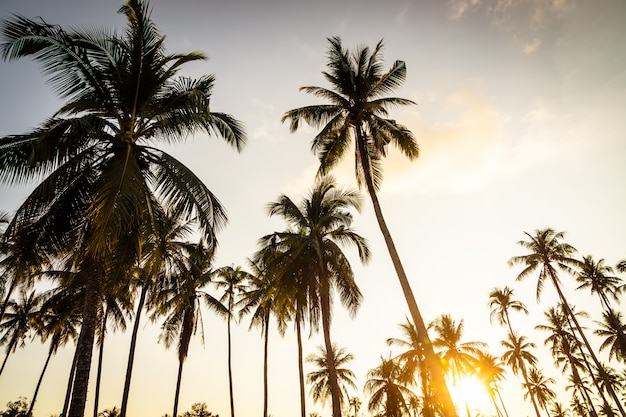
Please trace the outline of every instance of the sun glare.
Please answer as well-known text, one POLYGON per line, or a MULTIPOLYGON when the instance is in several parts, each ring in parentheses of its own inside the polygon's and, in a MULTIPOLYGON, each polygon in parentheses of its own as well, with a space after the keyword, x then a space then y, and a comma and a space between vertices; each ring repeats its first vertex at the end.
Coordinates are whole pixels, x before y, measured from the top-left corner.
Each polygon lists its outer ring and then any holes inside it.
POLYGON ((467 410, 469 409, 471 416, 475 416, 479 413, 482 415, 493 415, 493 406, 486 391, 476 377, 471 376, 460 379, 449 387, 450 393, 454 401, 458 408, 460 416, 464 416, 467 410))

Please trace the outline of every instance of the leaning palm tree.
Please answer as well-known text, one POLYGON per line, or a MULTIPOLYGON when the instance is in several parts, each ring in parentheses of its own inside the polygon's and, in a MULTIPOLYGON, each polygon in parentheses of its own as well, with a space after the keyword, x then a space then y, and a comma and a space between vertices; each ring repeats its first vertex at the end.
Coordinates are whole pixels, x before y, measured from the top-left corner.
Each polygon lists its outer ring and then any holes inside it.
POLYGON ((318 155, 320 163, 318 176, 326 175, 345 155, 354 140, 356 176, 359 187, 365 187, 372 201, 377 220, 387 246, 412 318, 424 345, 434 387, 444 406, 445 415, 449 417, 457 415, 448 390, 439 363, 431 346, 425 323, 419 310, 408 279, 382 212, 377 193, 381 185, 383 176, 381 160, 386 156, 388 144, 392 144, 411 160, 417 158, 419 150, 415 137, 409 129, 388 117, 390 107, 414 105, 412 100, 385 96, 403 83, 406 77, 406 67, 404 61, 396 61, 388 71, 384 72, 382 54, 383 44, 382 39, 372 51, 365 46, 349 51, 345 50, 338 36, 329 39, 327 71, 321 72, 332 87, 304 86, 301 90, 326 100, 329 104, 314 105, 290 110, 283 115, 282 121, 290 120, 290 131, 297 131, 302 121, 321 130, 312 141, 312 150, 318 155))
POLYGON ((613 358, 626 364, 626 322, 623 317, 621 312, 610 309, 602 313, 602 322, 596 322, 600 327, 594 331, 595 334, 604 338, 599 350, 609 349, 609 361, 613 358))
POLYGON ((18 299, 9 301, 4 321, 0 323, 0 346, 5 345, 5 357, 0 368, 0 375, 1 375, 7 363, 10 354, 15 352, 18 347, 25 345, 25 340, 36 327, 36 319, 40 312, 39 310, 42 300, 42 296, 32 291, 28 293, 24 290, 20 291, 18 299))
POLYGON ((509 334, 514 334, 510 320, 509 311, 518 311, 528 315, 528 311, 525 305, 520 301, 513 298, 513 290, 507 286, 503 288, 494 288, 489 294, 489 306, 491 310, 490 317, 490 322, 496 320, 501 325, 506 325, 508 328, 509 334))
POLYGON ((224 292, 220 300, 221 303, 225 304, 230 313, 227 317, 228 351, 228 367, 229 385, 230 403, 231 417, 235 417, 234 406, 233 381, 232 374, 231 339, 231 322, 235 305, 237 304, 239 295, 246 289, 247 280, 251 278, 251 274, 245 271, 239 266, 235 267, 231 266, 227 266, 218 269, 215 273, 216 279, 213 283, 219 288, 223 288, 224 292))
MULTIPOLYGON (((43 180, 17 210, 6 232, 11 237, 24 228, 37 231, 34 247, 39 253, 57 255, 70 251, 84 254, 77 266, 89 272, 71 403, 69 417, 83 417, 87 392, 98 305, 98 290, 103 280, 115 279, 97 266, 116 252, 119 245, 139 249, 140 227, 150 215, 150 207, 159 200, 188 219, 197 218, 203 236, 213 240, 216 230, 225 223, 225 213, 218 201, 198 177, 176 159, 154 146, 159 144, 177 142, 194 133, 216 134, 238 149, 245 143, 242 125, 229 115, 212 111, 209 102, 215 79, 209 75, 196 78, 178 77, 178 72, 184 64, 205 59, 202 53, 168 54, 164 45, 164 37, 151 19, 149 5, 141 0, 129 0, 120 10, 129 22, 123 34, 99 29, 65 29, 41 20, 15 16, 2 23, 0 57, 9 60, 30 56, 42 65, 42 70, 65 103, 53 116, 28 133, 3 137, 0 141, 0 182, 9 184, 43 180)), ((130 252, 128 256, 138 259, 138 254, 130 252)))
POLYGON ((192 336, 199 330, 204 341, 204 330, 202 325, 201 302, 223 317, 230 314, 229 310, 216 298, 202 289, 210 283, 213 276, 210 272, 214 256, 214 248, 208 247, 202 242, 197 244, 188 244, 184 251, 189 255, 184 265, 178 265, 178 269, 171 275, 169 288, 165 288, 161 296, 163 301, 159 306, 160 311, 152 317, 158 317, 159 314, 166 314, 162 329, 161 339, 168 348, 174 343, 178 343, 178 356, 179 364, 173 410, 173 417, 177 417, 178 405, 182 376, 183 366, 187 356, 192 336))
MULTIPOLYGON (((513 373, 522 375, 524 381, 523 386, 530 387, 528 373, 528 369, 536 366, 537 362, 537 358, 530 350, 536 347, 534 343, 526 341, 526 337, 522 335, 518 336, 514 333, 508 335, 508 339, 501 341, 501 345, 506 349, 502 355, 502 361, 512 369, 513 373)), ((541 417, 536 399, 532 393, 528 393, 532 403, 536 416, 541 417)))
MULTIPOLYGON (((533 236, 525 231, 525 235, 530 239, 526 241, 519 241, 518 244, 527 250, 529 254, 512 257, 509 261, 509 266, 521 264, 525 268, 518 274, 517 281, 529 277, 534 271, 539 270, 537 285, 537 300, 539 301, 542 289, 546 280, 550 281, 557 292, 561 304, 568 317, 572 322, 596 368, 602 370, 601 365, 582 328, 579 323, 562 290, 558 276, 557 268, 573 274, 572 266, 579 266, 580 262, 572 258, 577 249, 563 242, 564 232, 557 232, 550 228, 536 230, 533 236)), ((615 391, 609 386, 609 393, 619 409, 622 417, 626 417, 626 414, 615 391)))
POLYGON ((611 304, 610 300, 619 301, 618 292, 623 283, 622 279, 613 275, 613 267, 604 264, 604 259, 601 259, 596 262, 591 255, 584 256, 579 268, 575 273, 575 278, 580 285, 576 289, 589 289, 592 294, 597 294, 604 310, 607 311, 611 308, 611 304))
MULTIPOLYGON (((316 370, 312 371, 307 374, 307 383, 311 384, 310 394, 314 401, 325 405, 332 395, 329 373, 329 367, 327 361, 328 356, 324 346, 318 346, 316 354, 314 353, 307 356, 306 361, 315 365, 316 370)), ((342 407, 349 402, 350 397, 348 391, 348 387, 356 390, 357 388, 353 371, 346 367, 346 364, 354 359, 354 356, 343 348, 339 348, 333 343, 333 350, 331 355, 341 393, 340 398, 340 403, 342 407)))
POLYGON ((527 392, 525 395, 533 395, 540 406, 545 410, 547 415, 549 416, 548 405, 552 400, 556 398, 556 393, 548 386, 555 384, 555 380, 552 378, 544 376, 541 370, 533 367, 529 370, 527 392))
MULTIPOLYGON (((362 297, 354 278, 354 273, 350 263, 340 245, 350 244, 357 248, 359 258, 363 262, 367 261, 370 253, 366 240, 351 228, 352 218, 351 209, 360 210, 360 197, 356 190, 338 189, 332 177, 323 177, 317 181, 307 198, 298 206, 289 197, 282 195, 278 201, 268 204, 268 211, 271 216, 278 215, 288 223, 289 229, 284 232, 277 232, 263 237, 260 241, 261 247, 272 246, 276 248, 277 254, 271 267, 280 293, 287 299, 291 293, 296 305, 294 309, 296 315, 306 313, 314 329, 319 316, 321 318, 332 396, 333 417, 341 417, 340 391, 332 357, 332 345, 330 333, 332 310, 333 293, 337 291, 341 302, 351 314, 355 315, 362 297)), ((296 317, 296 325, 299 325, 299 317, 296 317)))
POLYGON ((409 387, 413 382, 413 375, 411 371, 403 367, 396 361, 389 357, 385 358, 381 356, 379 366, 368 371, 364 389, 365 392, 371 396, 368 402, 368 410, 377 416, 384 417, 402 417, 407 409, 407 404, 410 398, 415 395, 409 387))
POLYGON ((500 382, 505 379, 505 370, 501 365, 499 358, 485 351, 480 351, 477 358, 477 369, 476 374, 480 382, 487 392, 498 417, 502 417, 504 413, 508 417, 508 413, 500 394, 500 382), (498 397, 502 406, 502 411, 501 411, 495 397, 498 397))

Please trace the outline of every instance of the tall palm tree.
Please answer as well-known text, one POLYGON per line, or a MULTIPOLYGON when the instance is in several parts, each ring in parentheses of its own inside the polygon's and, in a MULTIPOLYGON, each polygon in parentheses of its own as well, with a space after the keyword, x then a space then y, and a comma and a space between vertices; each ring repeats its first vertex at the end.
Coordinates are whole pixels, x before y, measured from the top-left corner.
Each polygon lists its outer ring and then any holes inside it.
MULTIPOLYGON (((304 308, 308 309, 306 313, 313 325, 321 318, 331 386, 333 417, 341 417, 340 391, 332 357, 332 345, 330 331, 332 312, 333 291, 337 291, 341 302, 351 314, 355 315, 362 297, 354 278, 354 273, 349 261, 339 245, 349 244, 356 247, 361 261, 366 262, 370 256, 366 240, 355 232, 351 227, 352 219, 351 209, 360 210, 360 200, 358 192, 349 189, 343 190, 336 187, 333 177, 322 177, 317 182, 299 207, 288 197, 283 195, 275 202, 268 204, 269 216, 279 215, 288 223, 289 229, 284 232, 277 232, 263 237, 260 242, 262 247, 271 244, 277 247, 280 254, 275 261, 275 274, 280 292, 293 295, 297 304, 295 311, 296 315, 302 314, 304 308)), ((299 325, 298 316, 295 324, 299 325)))
POLYGON ((611 308, 611 304, 610 300, 619 301, 618 292, 623 283, 622 279, 613 275, 613 267, 604 264, 604 259, 601 259, 596 262, 591 255, 586 255, 583 259, 575 273, 576 281, 581 285, 576 289, 589 289, 592 294, 597 294, 604 310, 607 311, 611 308))
MULTIPOLYGON (((317 352, 307 356, 306 361, 315 365, 316 370, 312 371, 307 374, 307 383, 311 384, 310 394, 314 401, 325 405, 332 394, 329 373, 329 366, 327 362, 328 355, 324 346, 318 346, 317 352)), ((333 343, 333 350, 331 356, 333 360, 341 395, 339 400, 342 407, 349 402, 350 396, 349 397, 348 386, 356 391, 355 375, 352 370, 346 367, 347 363, 353 360, 354 356, 343 348, 339 348, 333 343)))
POLYGON ((506 325, 508 328, 509 334, 513 334, 513 329, 510 321, 509 312, 510 310, 522 312, 528 315, 528 311, 525 305, 520 301, 514 299, 513 295, 514 291, 506 285, 503 289, 495 288, 489 293, 489 306, 491 310, 490 317, 490 322, 497 320, 500 325, 506 325))
POLYGON ((213 283, 219 288, 223 288, 224 292, 220 300, 221 303, 225 304, 230 313, 227 317, 228 351, 228 365, 229 387, 230 401, 231 417, 235 417, 234 406, 233 381, 232 374, 231 339, 231 322, 235 306, 238 301, 239 295, 246 289, 247 281, 252 277, 251 274, 244 270, 239 266, 235 267, 231 266, 226 266, 215 271, 216 279, 213 283))
POLYGON ((458 323, 448 314, 442 314, 430 323, 428 328, 434 331, 434 337, 431 338, 434 348, 438 350, 438 354, 442 360, 444 371, 450 375, 454 381, 463 376, 472 374, 478 363, 478 357, 482 349, 486 348, 486 344, 482 342, 462 342, 464 327, 464 321, 462 318, 458 323))
POLYGON ((602 350, 609 348, 609 360, 614 358, 626 364, 626 322, 625 322, 621 312, 609 309, 602 314, 602 322, 596 322, 600 327, 594 331, 595 335, 605 338, 599 349, 602 350))
MULTIPOLYGON (((536 366, 537 362, 537 358, 530 350, 536 347, 534 343, 526 341, 526 337, 522 335, 518 336, 514 333, 508 335, 508 339, 501 341, 501 345, 506 349, 502 356, 502 361, 510 367, 515 374, 521 373, 524 381, 523 386, 530 387, 528 373, 528 369, 536 366)), ((535 397, 530 392, 529 394, 536 416, 541 417, 535 397)))
MULTIPOLYGON (((3 23, 0 55, 7 60, 30 56, 42 65, 42 70, 64 102, 60 111, 27 134, 7 136, 0 140, 0 180, 4 183, 28 182, 44 178, 17 211, 7 231, 10 236, 25 226, 37 231, 35 248, 46 255, 73 250, 84 254, 79 268, 89 271, 72 398, 69 416, 83 417, 87 391, 98 304, 98 289, 102 280, 115 279, 96 266, 122 244, 139 249, 140 226, 151 213, 149 207, 159 199, 188 219, 196 218, 205 237, 213 239, 216 229, 224 224, 226 216, 218 201, 198 177, 173 157, 156 148, 154 144, 176 142, 195 132, 219 135, 238 149, 245 143, 242 125, 229 115, 210 111, 209 103, 214 81, 214 76, 201 76, 195 79, 176 75, 184 64, 205 59, 201 53, 168 54, 164 45, 164 37, 151 19, 148 4, 139 0, 130 0, 119 9, 129 21, 126 30, 120 34, 98 29, 67 29, 17 15, 3 23)), ((128 256, 137 258, 137 252, 128 256)))
POLYGON ((368 402, 368 410, 378 416, 385 417, 402 417, 406 409, 409 398, 415 395, 408 386, 413 383, 413 375, 411 371, 403 367, 396 361, 390 357, 386 358, 381 356, 379 366, 368 371, 364 391, 371 396, 368 402))
POLYGON ((425 323, 419 310, 408 279, 382 212, 377 193, 382 183, 383 173, 381 161, 387 152, 387 145, 391 143, 412 161, 418 157, 419 149, 415 137, 409 129, 388 117, 389 108, 415 104, 412 100, 385 96, 403 83, 406 78, 406 67, 403 61, 396 61, 388 71, 384 72, 382 54, 383 44, 382 39, 372 51, 366 45, 351 51, 345 50, 339 37, 330 37, 329 43, 327 71, 321 72, 332 87, 304 86, 301 90, 330 102, 329 104, 315 105, 290 110, 283 115, 282 121, 290 120, 290 131, 297 131, 302 121, 321 130, 312 141, 312 150, 318 155, 320 163, 318 175, 326 175, 345 155, 354 139, 356 176, 359 187, 365 187, 372 201, 377 220, 387 246, 413 321, 425 347, 434 387, 444 407, 444 414, 448 417, 457 415, 448 391, 439 362, 431 346, 425 323))
MULTIPOLYGON (((527 250, 529 254, 512 257, 509 261, 510 266, 519 264, 525 266, 516 279, 521 280, 531 275, 534 271, 539 270, 539 274, 537 286, 537 300, 539 301, 542 289, 546 280, 550 281, 556 290, 561 304, 582 340, 587 352, 598 369, 602 370, 600 363, 584 332, 570 306, 561 288, 560 281, 557 274, 557 268, 573 274, 572 266, 579 266, 580 262, 572 258, 576 251, 574 247, 562 241, 564 237, 564 232, 557 232, 550 228, 536 230, 533 236, 525 231, 528 241, 519 241, 518 244, 527 250)), ((620 411, 622 417, 626 417, 626 413, 613 389, 609 386, 609 392, 620 411)))
POLYGON ((548 386, 555 383, 554 378, 545 377, 541 371, 534 367, 530 369, 528 377, 528 386, 526 387, 528 395, 533 395, 540 406, 545 410, 547 415, 549 416, 548 404, 554 399, 556 398, 556 393, 548 386))
POLYGON ((5 367, 10 354, 15 352, 18 346, 25 346, 25 340, 36 327, 36 320, 42 300, 41 295, 36 294, 34 290, 28 293, 23 288, 19 294, 18 300, 10 300, 5 315, 5 320, 0 323, 0 346, 5 345, 5 357, 0 368, 0 376, 5 367))
MULTIPOLYGON (((213 276, 212 271, 212 264, 215 253, 214 248, 206 246, 201 242, 197 244, 187 244, 185 250, 188 257, 184 265, 180 265, 170 278, 170 286, 164 289, 162 295, 164 302, 159 304, 158 313, 166 315, 162 328, 161 338, 168 349, 174 342, 178 343, 178 356, 179 364, 173 410, 173 417, 177 417, 179 396, 182 377, 183 366, 187 356, 191 338, 199 328, 203 341, 204 339, 204 331, 202 324, 201 300, 208 307, 221 316, 230 314, 229 310, 215 297, 203 290, 210 282, 213 276)), ((152 317, 158 317, 157 313, 152 317)))
POLYGON ((508 413, 500 394, 500 382, 505 379, 505 370, 501 365, 499 358, 485 351, 479 351, 477 359, 477 370, 476 374, 480 382, 487 392, 490 398, 498 416, 502 417, 503 414, 495 398, 499 397, 502 408, 507 417, 508 413))

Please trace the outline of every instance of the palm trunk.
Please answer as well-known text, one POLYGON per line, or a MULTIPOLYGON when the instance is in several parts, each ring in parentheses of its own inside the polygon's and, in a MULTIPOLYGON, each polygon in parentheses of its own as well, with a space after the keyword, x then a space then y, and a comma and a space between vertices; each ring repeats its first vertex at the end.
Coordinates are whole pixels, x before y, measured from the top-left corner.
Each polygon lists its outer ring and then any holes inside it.
POLYGON ((301 311, 297 310, 295 319, 297 340, 298 354, 299 381, 300 389, 300 399, 301 417, 306 417, 305 392, 304 378, 303 361, 302 337, 301 332, 301 319, 300 312, 301 311))
POLYGON ((507 417, 509 417, 509 415, 505 404, 499 391, 497 391, 497 395, 499 399, 502 406, 502 408, 506 416, 507 417))
POLYGON ((270 317, 269 313, 269 308, 265 316, 264 330, 265 334, 264 341, 264 363, 263 367, 264 377, 263 408, 263 417, 268 417, 268 356, 269 324, 270 317))
MULTIPOLYGON (((577 331, 581 337, 588 352, 592 358, 597 369, 602 377, 606 376, 604 369, 595 354, 583 331, 565 298, 558 283, 555 273, 552 268, 549 269, 550 277, 556 289, 562 304, 566 310, 567 316, 571 319, 575 326, 577 331)), ((626 413, 623 408, 620 401, 611 384, 607 384, 607 390, 617 406, 622 416, 622 417, 626 417, 626 413)), ((595 380, 593 375, 590 376, 595 380)))
POLYGON ((71 396, 75 372, 77 357, 78 350, 76 348, 75 351, 69 376, 66 391, 63 407, 60 417, 64 417, 67 416, 67 412, 69 407, 69 403, 71 396))
POLYGON ((6 308, 15 287, 16 287, 17 281, 16 279, 13 279, 9 288, 7 291, 7 293, 3 303, 0 307, 0 322, 2 322, 3 321, 6 310, 6 308))
POLYGON ((335 358, 333 352, 333 348, 330 335, 330 313, 329 289, 326 281, 324 278, 321 299, 322 325, 323 328, 324 340, 326 348, 326 358, 328 370, 328 376, 331 388, 332 412, 332 417, 341 417, 341 391, 340 391, 337 379, 337 373, 335 365, 335 358))
POLYGON ((179 366, 177 380, 175 395, 173 413, 173 417, 177 417, 178 403, 181 384, 184 359, 179 359, 179 366))
POLYGON ((55 350, 55 342, 53 338, 49 351, 49 352, 42 371, 38 380, 29 409, 27 416, 32 416, 32 414, 34 407, 42 381, 50 360, 55 350))
MULTIPOLYGON (((524 378, 526 388, 528 391, 529 396, 531 399, 532 404, 537 417, 541 417, 538 406, 536 402, 536 400, 531 388, 528 378, 525 365, 523 362, 520 362, 520 368, 522 372, 523 380, 524 378)), ((515 336, 511 335, 512 339, 515 336)))
POLYGON ((99 299, 100 275, 99 269, 92 266, 90 275, 86 284, 83 311, 83 320, 79 337, 77 344, 77 350, 76 367, 69 411, 69 417, 84 417, 92 357, 97 317, 97 307, 99 299))
POLYGON ((100 342, 98 360, 97 373, 95 391, 94 408, 94 412, 93 416, 98 417, 99 396, 100 390, 101 379, 102 371, 103 355, 105 335, 106 329, 106 324, 108 317, 109 310, 108 305, 102 320, 100 331, 100 342))
POLYGON ((17 340, 17 337, 13 337, 7 349, 5 358, 4 359, 1 367, 0 368, 0 375, 1 375, 6 365, 8 359, 10 355, 11 351, 15 345, 17 340))
POLYGON ((148 288, 147 283, 142 286, 139 302, 137 308, 131 339, 131 343, 130 347, 124 386, 123 395, 120 412, 120 417, 126 417, 127 406, 129 395, 133 364, 139 325, 140 320, 148 288))
MULTIPOLYGON (((232 368, 232 364, 231 341, 231 316, 229 315, 227 320, 228 342, 228 367, 229 385, 230 403, 231 417, 235 417, 234 414, 234 402, 233 387, 232 368)), ((232 312, 232 297, 229 301, 229 312, 232 312)))
POLYGON ((365 137, 359 125, 356 129, 357 137, 357 148, 363 168, 366 186, 372 202, 378 224, 383 236, 389 253, 396 272, 420 341, 424 347, 426 361, 430 369, 430 374, 433 379, 433 389, 437 403, 442 404, 442 410, 444 417, 457 417, 456 409, 449 392, 440 362, 433 349, 432 344, 427 332, 426 326, 418 307, 409 282, 389 230, 384 219, 371 175, 371 169, 368 152, 365 146, 365 137))

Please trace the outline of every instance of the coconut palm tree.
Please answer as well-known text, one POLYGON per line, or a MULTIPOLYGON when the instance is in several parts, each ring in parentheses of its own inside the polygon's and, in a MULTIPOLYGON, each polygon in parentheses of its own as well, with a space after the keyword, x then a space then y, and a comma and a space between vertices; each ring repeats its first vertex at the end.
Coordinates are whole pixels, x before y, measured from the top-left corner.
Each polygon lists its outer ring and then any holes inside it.
POLYGON ((179 364, 173 410, 173 417, 177 417, 178 405, 183 367, 192 337, 198 329, 204 341, 204 330, 202 325, 197 325, 202 322, 201 301, 208 307, 223 317, 231 313, 219 300, 202 289, 210 283, 213 276, 212 271, 212 264, 215 252, 213 247, 207 247, 202 241, 197 244, 187 244, 185 250, 188 257, 184 265, 178 265, 178 270, 174 271, 170 277, 169 287, 164 288, 162 292, 163 303, 159 304, 153 318, 158 317, 161 313, 166 315, 162 328, 162 333, 160 338, 168 348, 174 343, 178 343, 178 356, 179 364))
MULTIPOLYGON (((502 361, 509 366, 514 373, 522 375, 524 382, 523 386, 530 387, 528 375, 528 369, 536 366, 537 362, 537 358, 530 350, 536 347, 534 343, 526 341, 526 337, 522 335, 518 336, 514 333, 508 335, 508 339, 501 341, 501 345, 506 349, 502 355, 502 361)), ((541 417, 536 400, 530 392, 528 395, 530 398, 537 417, 541 417)))
POLYGON ((586 255, 575 273, 576 281, 581 285, 576 289, 589 289, 592 295, 597 294, 604 310, 607 311, 611 308, 611 304, 610 300, 619 301, 618 292, 623 283, 622 279, 613 275, 613 267, 605 265, 603 258, 596 262, 591 255, 586 255))
POLYGON ((563 404, 557 401, 552 402, 552 406, 549 411, 549 416, 552 417, 570 417, 569 411, 565 408, 564 408, 563 404))
POLYGON ((433 346, 437 351, 442 361, 444 370, 452 377, 454 382, 462 376, 472 374, 477 365, 478 357, 482 349, 486 349, 486 344, 482 342, 462 342, 464 327, 464 321, 462 318, 458 323, 448 314, 442 314, 429 324, 428 328, 434 332, 432 339, 433 346))
POLYGON ((525 395, 533 395, 540 406, 545 410, 549 417, 548 404, 556 397, 556 393, 548 386, 551 384, 555 384, 555 380, 553 378, 545 377, 541 370, 534 367, 529 370, 527 392, 525 395))
MULTIPOLYGON (((328 356, 324 346, 318 346, 317 352, 307 356, 306 361, 314 365, 317 370, 307 373, 307 383, 311 385, 310 394, 314 401, 325 405, 332 396, 329 374, 329 367, 327 361, 328 356)), ((341 392, 340 403, 342 407, 349 402, 350 397, 348 391, 348 386, 356 391, 355 375, 352 371, 346 367, 347 363, 353 360, 354 356, 343 348, 339 348, 333 343, 333 350, 331 356, 333 359, 339 387, 341 392)))
POLYGON ((231 320, 233 316, 233 310, 238 301, 239 295, 246 289, 247 281, 253 276, 245 271, 239 266, 235 267, 231 266, 227 266, 218 269, 215 273, 216 279, 213 283, 219 288, 223 288, 224 292, 219 301, 226 305, 230 313, 227 317, 228 351, 228 364, 229 386, 230 401, 231 417, 235 416, 234 407, 233 382, 232 375, 231 340, 231 320))
POLYGON ((415 395, 408 386, 413 383, 413 373, 406 368, 404 368, 396 361, 390 357, 386 358, 381 356, 379 366, 368 371, 364 391, 371 396, 368 402, 368 410, 378 416, 385 417, 402 417, 407 408, 407 404, 410 398, 415 395))
POLYGON ((196 218, 204 236, 213 240, 216 230, 224 224, 226 217, 223 208, 201 180, 175 158, 155 147, 158 143, 172 143, 198 132, 220 136, 238 149, 245 143, 242 125, 229 115, 210 111, 209 103, 214 81, 214 76, 178 77, 178 72, 185 63, 206 59, 201 53, 170 54, 165 50, 164 37, 151 19, 149 5, 141 0, 129 0, 119 11, 127 17, 128 25, 122 34, 100 29, 65 29, 41 20, 15 16, 3 23, 0 55, 7 60, 30 57, 39 62, 64 104, 53 116, 28 133, 0 138, 0 180, 4 183, 27 182, 45 178, 17 210, 7 231, 10 237, 26 227, 37 231, 34 248, 40 253, 54 255, 67 252, 74 242, 73 250, 83 254, 83 259, 77 266, 90 273, 87 285, 70 413, 70 417, 83 417, 94 339, 100 282, 113 278, 96 265, 117 252, 120 245, 136 249, 127 256, 137 259, 141 226, 151 214, 149 208, 159 200, 188 219, 196 218))
POLYGON ((279 253, 272 268, 280 293, 291 294, 295 303, 296 325, 298 326, 302 314, 306 314, 314 329, 319 316, 321 320, 329 371, 329 380, 331 385, 333 417, 341 417, 340 391, 332 357, 332 345, 330 333, 332 311, 333 291, 337 292, 343 305, 351 314, 355 315, 362 297, 354 278, 354 273, 349 261, 339 245, 349 244, 357 248, 359 259, 363 262, 367 261, 370 253, 365 239, 359 235, 351 228, 352 218, 351 209, 359 210, 361 206, 358 191, 347 189, 338 189, 332 176, 318 179, 309 194, 298 207, 289 197, 283 195, 276 201, 267 205, 270 216, 278 215, 288 223, 288 231, 278 232, 263 237, 260 242, 262 247, 270 245, 276 247, 279 253))
POLYGON ((0 368, 0 376, 6 365, 8 359, 11 353, 15 353, 17 347, 25 345, 25 340, 36 327, 36 318, 39 313, 39 309, 43 300, 34 290, 28 293, 22 289, 17 300, 10 300, 5 315, 5 320, 0 323, 0 346, 5 345, 5 357, 0 368))
POLYGON ((500 382, 505 379, 505 370, 501 365, 499 358, 485 351, 479 351, 477 358, 477 367, 476 374, 480 382, 485 389, 489 396, 499 417, 503 416, 503 411, 506 416, 509 416, 500 393, 500 382), (497 396, 500 400, 502 407, 502 412, 496 400, 497 396))
MULTIPOLYGON (((509 265, 523 265, 524 269, 519 274, 516 280, 521 280, 531 275, 534 271, 539 270, 539 274, 537 286, 537 302, 540 298, 541 291, 546 280, 550 281, 556 290, 561 304, 569 318, 572 322, 596 368, 602 370, 600 363, 585 334, 570 306, 561 288, 560 281, 557 274, 557 268, 574 274, 572 267, 578 267, 582 264, 571 257, 577 252, 574 247, 561 241, 564 237, 564 232, 557 232, 550 228, 536 230, 533 236, 525 231, 528 241, 519 241, 518 244, 527 250, 529 254, 512 257, 509 261, 509 265)), ((622 417, 626 417, 626 413, 613 389, 609 386, 609 392, 620 411, 622 417)))
POLYGON ((362 403, 361 400, 357 397, 350 397, 348 402, 349 408, 354 410, 354 415, 353 413, 352 417, 357 417, 362 403))
POLYGON ((409 129, 388 117, 390 107, 414 105, 412 100, 385 96, 404 83, 406 76, 406 67, 403 61, 396 61, 388 71, 384 72, 382 54, 383 44, 382 39, 372 51, 366 45, 351 51, 345 50, 339 37, 330 37, 329 43, 327 71, 321 72, 332 87, 303 86, 300 90, 326 100, 329 104, 313 105, 290 110, 283 115, 282 122, 289 120, 291 132, 296 131, 303 122, 321 130, 312 141, 312 149, 318 156, 320 162, 318 176, 326 175, 345 155, 354 139, 356 178, 360 187, 365 187, 372 201, 377 220, 387 246, 413 321, 425 347, 428 365, 431 369, 430 375, 434 380, 435 391, 444 405, 444 414, 448 417, 457 415, 448 391, 439 362, 430 344, 428 333, 388 227, 384 218, 377 194, 382 182, 383 174, 381 159, 385 157, 390 143, 411 160, 417 158, 419 151, 416 139, 409 129))
POLYGON ((621 313, 612 309, 608 309, 602 313, 603 322, 595 321, 600 327, 594 331, 595 334, 604 338, 604 340, 600 347, 601 351, 609 347, 609 361, 613 358, 626 364, 626 324, 621 313))
POLYGON ((501 325, 507 325, 510 334, 513 334, 513 329, 510 321, 509 310, 522 312, 527 315, 528 311, 525 305, 520 301, 514 299, 513 294, 514 290, 506 286, 503 288, 494 288, 489 294, 489 306, 491 310, 490 317, 490 323, 496 320, 501 325))

